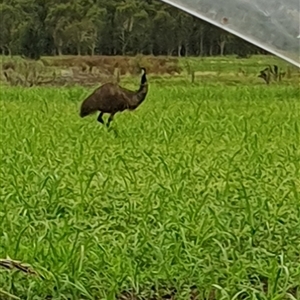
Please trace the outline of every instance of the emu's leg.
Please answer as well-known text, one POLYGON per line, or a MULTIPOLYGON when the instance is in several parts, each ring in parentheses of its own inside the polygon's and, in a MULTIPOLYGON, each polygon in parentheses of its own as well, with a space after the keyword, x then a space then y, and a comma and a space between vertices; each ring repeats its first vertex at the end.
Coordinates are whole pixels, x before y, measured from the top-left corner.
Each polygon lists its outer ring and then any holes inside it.
POLYGON ((116 113, 111 113, 108 119, 107 125, 105 126, 109 127, 111 122, 113 121, 114 115, 116 113))
POLYGON ((103 114, 103 112, 100 112, 99 117, 98 115, 97 121, 103 124, 104 124, 104 122, 102 118, 103 114))

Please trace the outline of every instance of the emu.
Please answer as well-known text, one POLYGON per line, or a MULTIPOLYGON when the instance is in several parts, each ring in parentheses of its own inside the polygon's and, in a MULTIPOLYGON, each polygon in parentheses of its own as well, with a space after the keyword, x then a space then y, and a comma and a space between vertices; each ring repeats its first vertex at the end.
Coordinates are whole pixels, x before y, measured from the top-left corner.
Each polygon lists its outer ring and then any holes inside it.
POLYGON ((270 80, 269 68, 265 68, 264 70, 260 71, 260 75, 259 73, 258 77, 263 79, 266 83, 267 84, 269 84, 270 80))
POLYGON ((148 91, 148 85, 145 68, 141 68, 142 73, 139 90, 135 91, 129 90, 120 86, 120 85, 112 83, 106 83, 101 86, 95 90, 92 94, 85 99, 82 103, 80 111, 80 117, 82 118, 100 111, 97 121, 104 124, 103 117, 102 119, 104 113, 110 113, 106 126, 108 127, 113 120, 114 116, 117 112, 121 112, 127 109, 131 111, 136 109, 145 99, 147 95, 148 91))
POLYGON ((258 77, 263 79, 266 83, 267 84, 269 84, 271 80, 271 75, 273 75, 274 80, 277 81, 277 80, 281 81, 281 79, 285 76, 286 72, 279 71, 279 69, 277 65, 272 66, 274 67, 273 70, 271 66, 266 67, 264 70, 260 71, 260 73, 258 76, 258 77))

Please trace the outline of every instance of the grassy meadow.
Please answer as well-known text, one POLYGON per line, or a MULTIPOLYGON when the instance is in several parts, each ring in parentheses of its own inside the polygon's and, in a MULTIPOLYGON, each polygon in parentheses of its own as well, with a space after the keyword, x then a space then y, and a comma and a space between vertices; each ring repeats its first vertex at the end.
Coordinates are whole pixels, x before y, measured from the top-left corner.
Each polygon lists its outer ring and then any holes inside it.
MULTIPOLYGON (((96 115, 82 119, 78 115, 81 102, 94 88, 77 85, 69 87, 42 86, 29 88, 5 85, 1 87, 0 157, 1 161, 0 236, 0 259, 10 258, 29 265, 39 276, 12 269, 0 268, 0 299, 140 299, 263 300, 300 299, 300 118, 299 79, 266 85, 255 76, 262 64, 251 59, 252 76, 227 78, 240 69, 240 60, 232 60, 222 66, 222 76, 216 77, 210 73, 206 76, 200 74, 192 85, 188 76, 177 78, 149 75, 149 94, 145 101, 136 111, 117 114, 109 129, 98 123, 96 115)), ((137 88, 140 78, 121 78, 121 84, 129 88, 137 88)), ((212 73, 211 64, 199 71, 212 73)))

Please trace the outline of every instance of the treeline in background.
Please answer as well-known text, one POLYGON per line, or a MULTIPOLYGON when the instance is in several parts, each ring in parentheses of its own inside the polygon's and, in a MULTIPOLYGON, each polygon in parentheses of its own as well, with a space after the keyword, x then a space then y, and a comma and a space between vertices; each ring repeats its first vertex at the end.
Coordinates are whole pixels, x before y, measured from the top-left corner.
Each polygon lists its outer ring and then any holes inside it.
POLYGON ((32 0, 2 0, 0 11, 2 26, 0 33, 0 48, 3 55, 22 55, 29 58, 37 59, 43 55, 135 55, 139 54, 148 55, 198 56, 209 56, 235 54, 240 57, 247 57, 253 54, 264 54, 264 51, 218 28, 178 10, 157 0, 32 0))

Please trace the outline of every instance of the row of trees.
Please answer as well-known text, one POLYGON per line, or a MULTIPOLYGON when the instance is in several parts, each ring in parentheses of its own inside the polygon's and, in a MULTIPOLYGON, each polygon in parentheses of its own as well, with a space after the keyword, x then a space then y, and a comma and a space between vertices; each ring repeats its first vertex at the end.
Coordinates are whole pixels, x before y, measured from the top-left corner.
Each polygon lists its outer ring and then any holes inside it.
POLYGON ((37 58, 41 55, 83 54, 122 55, 148 54, 159 55, 195 55, 204 56, 211 55, 236 54, 243 56, 262 51, 255 47, 221 30, 157 0, 2 0, 0 7, 0 13, 2 21, 2 28, 0 34, 0 48, 3 54, 22 54, 28 57, 37 58))

